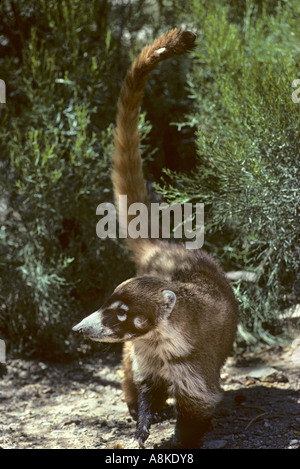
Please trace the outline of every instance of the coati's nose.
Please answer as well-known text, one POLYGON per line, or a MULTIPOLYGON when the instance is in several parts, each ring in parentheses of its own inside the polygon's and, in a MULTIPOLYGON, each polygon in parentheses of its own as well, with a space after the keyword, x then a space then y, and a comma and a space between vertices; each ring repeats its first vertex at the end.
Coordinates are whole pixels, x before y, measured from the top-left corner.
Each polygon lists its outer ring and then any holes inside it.
POLYGON ((82 332, 82 328, 81 323, 79 323, 73 327, 72 330, 75 332, 82 332))
POLYGON ((86 317, 80 322, 71 329, 75 332, 79 332, 85 335, 86 336, 95 336, 101 329, 101 318, 100 311, 97 311, 86 317))
POLYGON ((87 321, 86 319, 88 318, 85 318, 71 329, 75 332, 84 333, 87 328, 87 321))

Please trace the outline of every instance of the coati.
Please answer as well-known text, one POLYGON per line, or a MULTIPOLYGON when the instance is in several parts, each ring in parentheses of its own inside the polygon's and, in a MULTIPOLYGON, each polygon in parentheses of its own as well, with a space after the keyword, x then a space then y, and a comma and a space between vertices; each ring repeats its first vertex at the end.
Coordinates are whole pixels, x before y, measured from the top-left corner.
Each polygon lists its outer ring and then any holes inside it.
MULTIPOLYGON (((73 330, 81 332, 92 340, 106 342, 124 342, 123 361, 125 373, 123 387, 126 402, 131 416, 137 421, 136 436, 140 447, 144 447, 155 412, 162 408, 168 396, 175 398, 177 417, 173 447, 188 448, 200 448, 201 437, 208 427, 211 416, 220 398, 220 369, 231 350, 237 326, 237 305, 232 289, 219 265, 211 256, 202 250, 188 250, 181 244, 169 240, 147 239, 143 238, 133 239, 128 238, 127 242, 136 266, 137 276, 120 284, 99 310, 82 320, 73 330)), ((160 61, 190 50, 194 47, 196 37, 192 32, 172 29, 144 48, 128 72, 122 86, 118 103, 116 132, 114 137, 115 151, 113 157, 112 177, 115 199, 120 195, 127 195, 128 206, 136 201, 149 205, 149 200, 144 181, 139 146, 138 126, 140 106, 147 77, 160 61)), ((120 219, 120 223, 125 225, 125 220, 120 219)))

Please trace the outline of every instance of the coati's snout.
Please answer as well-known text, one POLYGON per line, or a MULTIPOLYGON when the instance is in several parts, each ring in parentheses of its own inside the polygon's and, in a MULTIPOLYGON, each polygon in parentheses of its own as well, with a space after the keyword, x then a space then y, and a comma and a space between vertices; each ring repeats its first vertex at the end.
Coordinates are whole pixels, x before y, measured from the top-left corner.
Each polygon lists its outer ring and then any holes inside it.
POLYGON ((175 293, 169 290, 163 290, 162 282, 146 277, 129 279, 117 287, 112 295, 99 310, 86 317, 82 321, 72 328, 74 332, 80 332, 85 336, 95 341, 106 342, 123 342, 127 340, 131 340, 145 334, 154 328, 161 319, 171 313, 176 301, 176 297, 175 293), (146 286, 149 287, 146 294, 146 286))
POLYGON ((99 310, 84 318, 82 321, 72 328, 73 331, 82 333, 86 337, 90 338, 91 340, 98 341, 109 342, 116 341, 117 338, 114 335, 114 331, 108 327, 105 327, 103 323, 103 314, 101 310, 99 310))

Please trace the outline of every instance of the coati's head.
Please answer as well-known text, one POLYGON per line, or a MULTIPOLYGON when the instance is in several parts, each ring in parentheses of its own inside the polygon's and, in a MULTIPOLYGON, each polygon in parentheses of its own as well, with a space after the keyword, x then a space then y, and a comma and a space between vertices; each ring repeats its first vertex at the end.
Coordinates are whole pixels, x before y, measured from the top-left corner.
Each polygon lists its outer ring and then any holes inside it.
POLYGON ((73 331, 80 332, 85 336, 95 341, 106 342, 123 342, 127 340, 131 340, 145 334, 157 326, 160 320, 169 316, 174 307, 176 300, 176 294, 172 291, 167 289, 165 282, 153 277, 138 277, 127 280, 118 286, 110 297, 99 310, 86 317, 80 323, 73 327, 73 331))

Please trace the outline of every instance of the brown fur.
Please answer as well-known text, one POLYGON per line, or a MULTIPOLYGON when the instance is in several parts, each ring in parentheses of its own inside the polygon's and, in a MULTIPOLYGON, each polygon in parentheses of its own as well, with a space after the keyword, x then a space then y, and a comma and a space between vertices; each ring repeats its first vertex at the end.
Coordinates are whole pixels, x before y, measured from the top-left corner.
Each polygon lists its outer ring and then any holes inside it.
MULTIPOLYGON (((237 307, 233 292, 221 268, 211 256, 202 250, 187 250, 182 243, 149 239, 127 239, 128 246, 133 254, 138 276, 119 285, 110 297, 99 310, 86 318, 73 328, 94 340, 125 342, 123 358, 125 376, 123 384, 125 399, 131 414, 137 421, 137 438, 142 448, 147 438, 154 415, 164 404, 168 395, 176 399, 177 418, 174 445, 189 448, 199 448, 201 436, 208 426, 209 420, 220 397, 219 375, 220 369, 231 350, 237 326, 237 307)), ((163 35, 150 46, 145 47, 128 72, 121 90, 118 108, 112 176, 116 200, 119 195, 127 195, 129 205, 135 202, 143 202, 149 206, 149 199, 144 183, 140 153, 138 129, 139 109, 147 77, 160 61, 193 48, 195 37, 193 33, 175 29, 163 35)), ((120 223, 125 225, 125 220, 121 218, 120 223)))
MULTIPOLYGON (((170 395, 178 400, 183 399, 186 408, 189 407, 191 414, 210 417, 220 398, 219 376, 221 367, 232 348, 237 322, 237 306, 231 287, 217 263, 205 251, 187 251, 182 245, 173 245, 162 242, 149 258, 143 269, 140 266, 139 275, 146 279, 146 274, 163 280, 159 292, 164 289, 171 289, 176 295, 176 303, 171 314, 161 329, 161 324, 143 336, 130 343, 125 343, 123 360, 125 373, 123 387, 125 398, 132 416, 135 417, 138 411, 137 388, 138 382, 132 371, 132 362, 135 352, 144 355, 145 367, 152 375, 151 362, 159 377, 163 376, 167 369, 169 376, 168 382, 170 395), (187 390, 193 387, 191 383, 181 387, 173 383, 170 377, 174 377, 174 381, 183 380, 182 367, 188 369, 188 374, 197 387, 196 396, 187 390), (173 334, 175 343, 169 345, 173 334), (176 377, 176 369, 180 370, 176 377), (146 362, 148 355, 150 363, 146 362)), ((159 298, 155 299, 152 286, 146 284, 150 293, 149 298, 144 290, 141 294, 140 285, 129 284, 132 297, 142 298, 140 307, 147 311, 152 302, 159 304, 159 298)))

